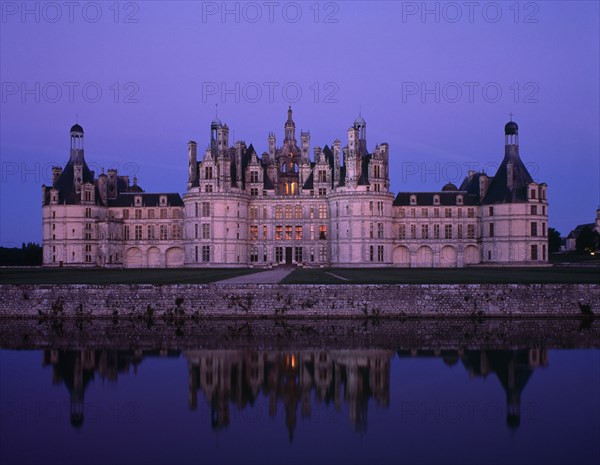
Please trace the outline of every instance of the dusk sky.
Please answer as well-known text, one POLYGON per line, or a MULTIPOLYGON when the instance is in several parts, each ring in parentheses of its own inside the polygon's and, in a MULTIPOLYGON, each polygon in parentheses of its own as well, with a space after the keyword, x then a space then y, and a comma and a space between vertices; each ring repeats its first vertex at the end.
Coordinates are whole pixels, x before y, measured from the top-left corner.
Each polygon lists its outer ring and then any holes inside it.
POLYGON ((64 166, 69 157, 69 128, 77 121, 85 129, 85 157, 91 169, 118 167, 120 173, 136 177, 146 192, 185 192, 187 177, 187 140, 196 140, 203 151, 209 141, 210 124, 218 102, 218 117, 229 125, 232 136, 253 144, 259 154, 266 150, 268 131, 274 131, 280 146, 288 104, 293 106, 296 128, 311 131, 311 147, 329 145, 337 138, 346 144, 346 131, 360 111, 366 120, 368 149, 383 141, 390 144, 391 191, 436 191, 449 181, 459 184, 469 169, 484 170, 492 176, 504 153, 503 129, 511 114, 519 125, 520 153, 535 180, 549 184, 549 224, 565 235, 577 224, 593 222, 600 199, 600 31, 599 1, 572 2, 250 2, 23 2, 1 1, 0 78, 2 88, 0 118, 0 246, 13 246, 30 241, 41 243, 41 184, 51 185, 51 166, 64 166))

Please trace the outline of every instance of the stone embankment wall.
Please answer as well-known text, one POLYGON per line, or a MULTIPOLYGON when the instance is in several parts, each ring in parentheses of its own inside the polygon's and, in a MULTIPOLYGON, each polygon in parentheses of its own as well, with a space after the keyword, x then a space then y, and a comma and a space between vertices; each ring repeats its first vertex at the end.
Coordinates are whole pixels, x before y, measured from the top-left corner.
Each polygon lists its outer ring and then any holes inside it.
POLYGON ((600 284, 533 284, 375 285, 285 285, 275 284, 217 285, 150 285, 136 284, 132 285, 0 285, 0 317, 36 317, 81 318, 94 317, 115 318, 124 317, 177 318, 181 317, 206 318, 322 318, 451 317, 579 317, 586 314, 600 316, 600 284))
POLYGON ((122 318, 115 317, 110 319, 88 318, 0 318, 0 345, 1 349, 106 350, 156 350, 241 349, 262 350, 275 349, 296 351, 307 349, 339 350, 371 348, 391 350, 431 350, 436 351, 452 349, 475 350, 483 349, 512 350, 526 348, 600 348, 600 319, 584 318, 393 318, 314 319, 284 318, 246 319, 156 318, 152 317, 122 318))

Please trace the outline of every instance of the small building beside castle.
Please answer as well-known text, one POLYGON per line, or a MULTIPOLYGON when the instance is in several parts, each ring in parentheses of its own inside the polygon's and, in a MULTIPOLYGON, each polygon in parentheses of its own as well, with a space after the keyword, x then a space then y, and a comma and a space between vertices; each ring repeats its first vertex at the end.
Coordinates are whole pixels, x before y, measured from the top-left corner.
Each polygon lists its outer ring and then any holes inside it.
POLYGON ((268 135, 268 150, 259 155, 253 145, 238 140, 230 147, 228 126, 215 117, 210 126, 210 143, 200 158, 196 141, 188 142, 188 180, 186 193, 146 193, 136 182, 112 169, 97 175, 89 169, 84 156, 84 130, 78 123, 70 131, 70 158, 64 168, 54 167, 52 186, 42 186, 44 266, 155 267, 267 267, 281 265, 359 267, 460 267, 472 265, 539 265, 548 261, 547 236, 548 213, 547 184, 534 181, 520 157, 517 124, 511 120, 505 126, 505 155, 494 176, 470 171, 459 187, 449 182, 437 192, 390 192, 389 145, 383 142, 368 150, 365 118, 357 117, 348 131, 345 146, 337 139, 330 145, 313 147, 311 156, 310 133, 301 131, 298 144, 291 106, 284 123, 284 139, 279 146, 274 132, 268 135))

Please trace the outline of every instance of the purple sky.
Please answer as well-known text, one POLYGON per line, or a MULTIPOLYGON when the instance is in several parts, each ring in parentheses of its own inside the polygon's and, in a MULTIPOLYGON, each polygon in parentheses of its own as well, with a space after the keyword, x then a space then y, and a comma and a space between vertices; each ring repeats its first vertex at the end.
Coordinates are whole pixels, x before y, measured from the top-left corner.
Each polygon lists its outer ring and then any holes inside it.
POLYGON ((50 166, 68 161, 69 127, 77 120, 85 129, 85 157, 92 169, 116 167, 124 174, 136 175, 145 191, 185 192, 187 172, 186 142, 194 138, 203 149, 208 144, 209 126, 219 103, 219 115, 236 137, 254 145, 259 154, 266 150, 268 131, 275 131, 280 144, 288 104, 292 103, 297 129, 311 130, 311 146, 330 144, 335 138, 346 141, 346 131, 362 107, 370 150, 379 142, 389 142, 392 192, 439 190, 448 180, 458 184, 470 166, 493 175, 503 156, 503 127, 512 112, 520 127, 521 155, 536 181, 549 183, 550 223, 565 235, 575 224, 593 221, 600 198, 599 2, 479 2, 470 9, 462 2, 429 2, 425 12, 423 2, 274 2, 272 12, 264 2, 228 3, 224 18, 222 2, 80 2, 70 10, 63 2, 29 2, 24 12, 22 2, 1 1, 0 28, 0 78, 2 86, 0 132, 0 243, 5 246, 41 240, 41 183, 50 184, 50 166))

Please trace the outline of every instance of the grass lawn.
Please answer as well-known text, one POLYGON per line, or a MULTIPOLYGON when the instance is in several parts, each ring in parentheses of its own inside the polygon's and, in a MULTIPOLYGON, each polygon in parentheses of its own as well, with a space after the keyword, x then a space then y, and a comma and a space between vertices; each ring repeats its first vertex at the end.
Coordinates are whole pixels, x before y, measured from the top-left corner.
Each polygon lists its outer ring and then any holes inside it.
POLYGON ((0 284, 185 284, 208 283, 241 275, 255 272, 255 270, 244 268, 170 269, 78 269, 58 268, 51 269, 50 268, 24 268, 0 269, 0 284))
POLYGON ((444 284, 507 283, 600 283, 600 268, 581 267, 559 268, 545 267, 543 268, 467 268, 457 269, 361 268, 301 269, 296 269, 281 282, 287 284, 429 284, 444 284))

